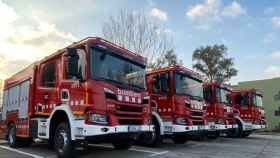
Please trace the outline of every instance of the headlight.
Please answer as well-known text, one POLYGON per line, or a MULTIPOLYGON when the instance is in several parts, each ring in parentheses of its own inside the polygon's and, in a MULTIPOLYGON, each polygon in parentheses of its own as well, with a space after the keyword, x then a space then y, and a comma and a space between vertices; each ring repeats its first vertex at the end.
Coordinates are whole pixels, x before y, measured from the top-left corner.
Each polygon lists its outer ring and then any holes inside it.
POLYGON ((178 119, 177 117, 175 123, 179 125, 186 125, 187 122, 185 118, 183 118, 179 117, 178 119))
POLYGON ((218 124, 224 124, 224 121, 221 119, 220 119, 215 122, 218 124))
POLYGON ((114 93, 111 89, 107 88, 104 88, 105 97, 111 99, 117 100, 117 95, 116 97, 115 91, 114 93))
POLYGON ((94 123, 101 124, 108 124, 108 117, 106 115, 98 114, 91 114, 90 117, 90 121, 94 123))
POLYGON ((142 104, 148 104, 149 102, 150 96, 145 96, 144 98, 143 96, 142 104))

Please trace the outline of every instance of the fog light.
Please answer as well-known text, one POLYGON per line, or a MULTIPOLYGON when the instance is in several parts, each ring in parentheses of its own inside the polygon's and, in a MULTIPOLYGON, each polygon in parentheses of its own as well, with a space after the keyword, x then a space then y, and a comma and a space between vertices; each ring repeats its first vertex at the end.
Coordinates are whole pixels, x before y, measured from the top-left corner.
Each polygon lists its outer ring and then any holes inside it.
POLYGON ((106 132, 110 130, 107 128, 101 128, 102 133, 103 132, 106 132))
POLYGON ((108 124, 108 119, 106 115, 98 114, 91 114, 90 117, 91 115, 90 120, 91 122, 99 124, 108 124))
POLYGON ((178 119, 177 117, 175 123, 179 125, 186 125, 186 121, 187 122, 185 118, 183 118, 179 117, 178 119))

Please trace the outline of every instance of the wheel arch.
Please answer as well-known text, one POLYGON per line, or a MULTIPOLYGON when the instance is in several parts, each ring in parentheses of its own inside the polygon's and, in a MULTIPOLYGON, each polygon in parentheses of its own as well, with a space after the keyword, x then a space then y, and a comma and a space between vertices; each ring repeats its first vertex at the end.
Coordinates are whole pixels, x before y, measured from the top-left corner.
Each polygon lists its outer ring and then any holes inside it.
POLYGON ((152 112, 152 119, 155 119, 160 127, 160 134, 163 135, 164 135, 164 124, 159 114, 155 112, 152 112))
POLYGON ((48 122, 49 127, 48 134, 50 140, 52 140, 56 128, 59 124, 59 123, 63 122, 67 122, 68 123, 71 130, 70 129, 71 135, 71 137, 72 141, 75 137, 73 135, 73 124, 74 116, 71 110, 68 105, 60 105, 55 108, 51 114, 48 120, 49 124, 48 122))

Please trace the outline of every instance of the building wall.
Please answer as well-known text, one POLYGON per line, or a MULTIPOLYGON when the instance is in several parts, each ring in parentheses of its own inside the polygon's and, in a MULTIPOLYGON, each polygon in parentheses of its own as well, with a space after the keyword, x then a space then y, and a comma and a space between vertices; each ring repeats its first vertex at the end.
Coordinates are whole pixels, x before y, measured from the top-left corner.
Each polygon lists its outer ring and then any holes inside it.
POLYGON ((0 108, 2 105, 2 101, 3 95, 2 90, 3 86, 2 88, 3 84, 3 83, 1 79, 0 80, 0 108))
POLYGON ((266 121, 267 119, 268 130, 271 130, 280 129, 280 78, 275 78, 273 79, 262 80, 250 81, 242 82, 238 83, 237 87, 240 88, 256 88, 262 90, 264 94, 263 102, 263 106, 264 106, 266 121))

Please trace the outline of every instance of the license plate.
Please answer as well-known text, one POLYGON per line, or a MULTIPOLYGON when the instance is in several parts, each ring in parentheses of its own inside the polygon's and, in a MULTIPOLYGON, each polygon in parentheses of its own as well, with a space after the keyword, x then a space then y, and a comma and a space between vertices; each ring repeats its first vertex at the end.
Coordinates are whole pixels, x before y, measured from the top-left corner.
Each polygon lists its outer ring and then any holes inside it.
POLYGON ((204 130, 204 126, 198 126, 198 130, 204 130))
POLYGON ((210 129, 215 129, 217 127, 214 125, 210 125, 210 129))
POLYGON ((141 131, 141 126, 129 126, 128 129, 129 132, 136 132, 141 131))
POLYGON ((252 129, 252 126, 250 125, 245 125, 245 128, 248 129, 252 129))
POLYGON ((166 126, 164 127, 166 132, 172 132, 172 126, 166 126))

